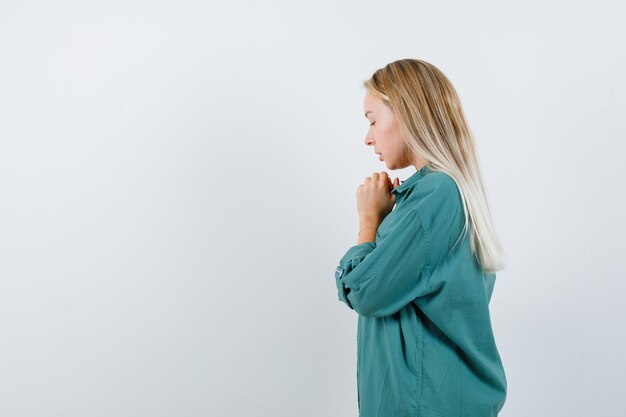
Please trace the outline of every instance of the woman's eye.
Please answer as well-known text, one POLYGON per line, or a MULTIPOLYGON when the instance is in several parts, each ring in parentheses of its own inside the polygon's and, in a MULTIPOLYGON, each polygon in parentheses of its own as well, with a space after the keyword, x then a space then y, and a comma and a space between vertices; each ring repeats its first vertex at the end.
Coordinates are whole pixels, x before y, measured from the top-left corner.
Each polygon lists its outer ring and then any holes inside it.
POLYGON ((371 126, 375 124, 375 122, 373 122, 369 125, 371 126))

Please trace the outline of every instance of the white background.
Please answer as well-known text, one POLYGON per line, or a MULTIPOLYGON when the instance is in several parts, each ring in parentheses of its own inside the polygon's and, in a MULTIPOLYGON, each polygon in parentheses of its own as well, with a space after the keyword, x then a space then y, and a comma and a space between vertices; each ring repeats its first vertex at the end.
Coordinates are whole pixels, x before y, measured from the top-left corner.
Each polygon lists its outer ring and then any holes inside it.
MULTIPOLYGON (((334 273, 338 260, 357 239, 356 186, 375 171, 388 170, 363 142, 369 124, 363 116, 363 81, 386 63, 403 58, 421 58, 439 67, 455 85, 475 137, 494 223, 507 253, 507 268, 499 272, 491 305, 493 328, 510 389, 501 416, 614 416, 623 411, 625 254, 624 173, 625 105, 624 7, 620 1, 457 1, 362 1, 268 2, 146 1, 0 1, 0 415, 14 417, 356 416, 356 313, 337 300, 334 273)), ((413 169, 389 173, 406 180, 413 169)))

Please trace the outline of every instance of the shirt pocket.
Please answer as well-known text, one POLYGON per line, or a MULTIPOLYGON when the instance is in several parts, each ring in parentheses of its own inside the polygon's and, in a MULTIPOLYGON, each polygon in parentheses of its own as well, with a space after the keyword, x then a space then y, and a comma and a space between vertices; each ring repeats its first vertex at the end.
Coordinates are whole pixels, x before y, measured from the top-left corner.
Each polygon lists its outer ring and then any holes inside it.
POLYGON ((402 212, 399 216, 397 209, 394 209, 385 217, 378 227, 376 233, 376 239, 377 243, 382 240, 391 232, 392 232, 397 225, 398 222, 402 220, 402 212))

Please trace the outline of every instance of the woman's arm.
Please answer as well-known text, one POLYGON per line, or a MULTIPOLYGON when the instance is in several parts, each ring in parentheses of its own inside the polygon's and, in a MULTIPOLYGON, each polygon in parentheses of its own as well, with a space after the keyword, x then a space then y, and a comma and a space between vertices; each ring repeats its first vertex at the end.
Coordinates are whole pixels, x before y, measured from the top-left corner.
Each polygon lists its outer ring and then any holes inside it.
POLYGON ((369 242, 374 242, 376 237, 376 233, 379 226, 381 222, 376 219, 364 217, 360 219, 359 233, 357 239, 357 245, 362 243, 369 242))
POLYGON ((381 317, 391 315, 398 311, 416 298, 428 294, 433 291, 428 284, 429 261, 429 231, 425 229, 415 209, 405 216, 385 238, 379 242, 364 242, 351 247, 341 259, 335 273, 339 299, 362 316, 381 317))

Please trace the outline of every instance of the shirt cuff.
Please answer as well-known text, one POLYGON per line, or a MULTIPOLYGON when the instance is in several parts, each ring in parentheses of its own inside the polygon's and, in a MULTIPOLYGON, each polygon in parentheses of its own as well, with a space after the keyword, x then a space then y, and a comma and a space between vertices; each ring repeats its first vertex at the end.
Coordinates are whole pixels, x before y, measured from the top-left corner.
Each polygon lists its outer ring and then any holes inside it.
POLYGON ((343 281, 343 277, 345 276, 363 260, 376 246, 375 242, 363 242, 363 243, 355 245, 349 248, 342 258, 340 260, 335 272, 336 283, 338 291, 338 300, 343 302, 348 305, 349 308, 354 309, 347 296, 350 291, 350 289, 346 287, 343 281))

